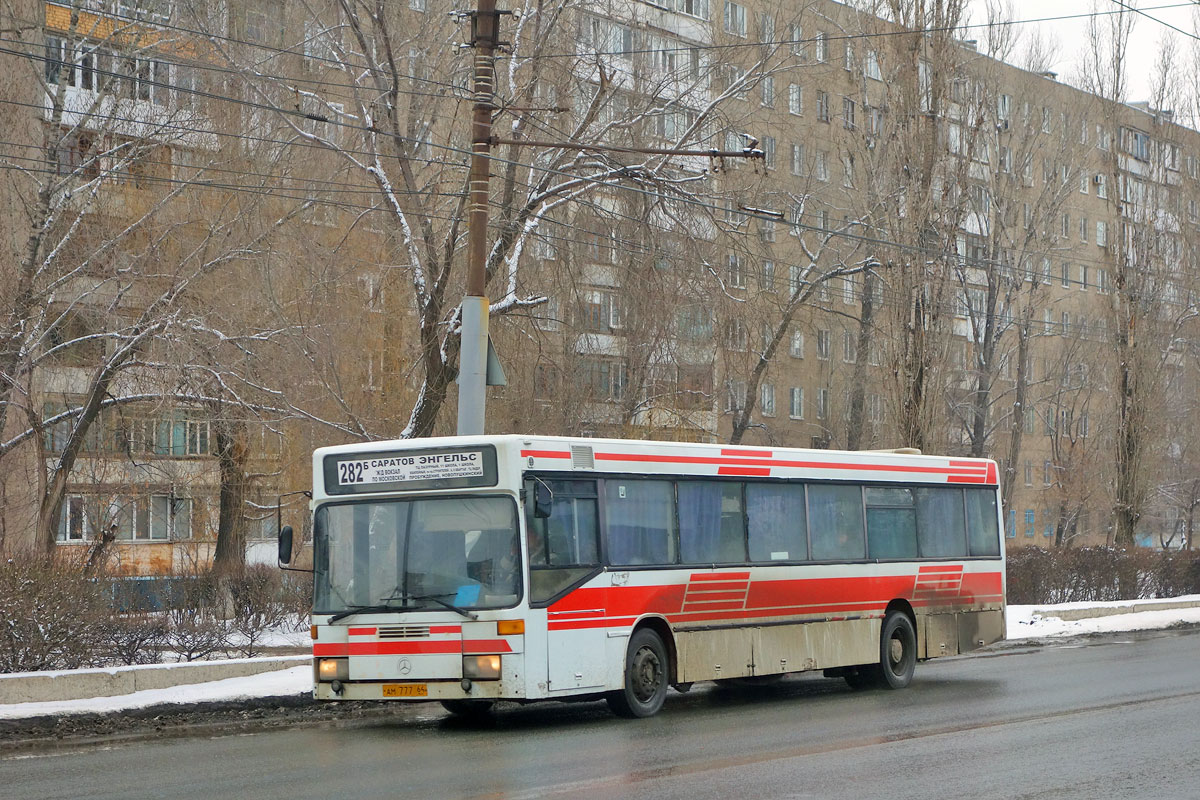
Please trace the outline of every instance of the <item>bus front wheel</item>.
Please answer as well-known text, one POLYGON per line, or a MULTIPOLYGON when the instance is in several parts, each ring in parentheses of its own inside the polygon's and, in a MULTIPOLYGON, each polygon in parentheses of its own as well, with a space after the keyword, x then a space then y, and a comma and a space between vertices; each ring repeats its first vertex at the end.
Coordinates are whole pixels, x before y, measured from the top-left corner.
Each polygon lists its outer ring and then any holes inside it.
POLYGON ((669 680, 669 666, 666 648, 660 636, 648 627, 633 632, 628 646, 624 674, 624 685, 622 690, 608 693, 606 699, 611 709, 619 716, 630 718, 642 718, 652 716, 660 710, 664 702, 669 680))

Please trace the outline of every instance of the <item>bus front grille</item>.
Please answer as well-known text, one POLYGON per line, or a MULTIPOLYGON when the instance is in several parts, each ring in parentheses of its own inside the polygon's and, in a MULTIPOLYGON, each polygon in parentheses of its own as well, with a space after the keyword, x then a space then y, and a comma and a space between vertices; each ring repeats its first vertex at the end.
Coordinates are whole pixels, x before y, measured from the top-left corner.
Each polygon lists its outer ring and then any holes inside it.
POLYGON ((430 631, 428 625, 410 625, 408 626, 394 626, 380 627, 378 630, 378 635, 380 639, 402 639, 425 638, 429 637, 430 631))

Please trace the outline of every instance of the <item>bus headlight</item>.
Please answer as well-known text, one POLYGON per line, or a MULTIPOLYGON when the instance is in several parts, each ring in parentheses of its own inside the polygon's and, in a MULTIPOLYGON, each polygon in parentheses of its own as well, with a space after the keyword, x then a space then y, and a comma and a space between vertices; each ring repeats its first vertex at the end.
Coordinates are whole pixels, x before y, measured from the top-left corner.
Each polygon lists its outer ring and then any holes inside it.
POLYGON ((464 656, 462 673, 464 677, 476 680, 499 680, 501 673, 501 655, 483 655, 481 656, 464 656))
POLYGON ((320 681, 330 681, 337 680, 344 681, 348 680, 348 659, 342 658, 324 658, 318 660, 318 675, 320 681))

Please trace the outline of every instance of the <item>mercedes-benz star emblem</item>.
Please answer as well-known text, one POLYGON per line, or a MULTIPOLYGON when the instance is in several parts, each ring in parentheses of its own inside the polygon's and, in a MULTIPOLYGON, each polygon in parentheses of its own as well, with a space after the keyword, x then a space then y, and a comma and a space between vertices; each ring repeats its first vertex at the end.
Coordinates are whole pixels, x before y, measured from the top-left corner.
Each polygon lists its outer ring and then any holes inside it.
POLYGON ((402 658, 399 662, 398 667, 400 674, 404 675, 408 675, 411 670, 411 665, 410 661, 406 658, 402 658))

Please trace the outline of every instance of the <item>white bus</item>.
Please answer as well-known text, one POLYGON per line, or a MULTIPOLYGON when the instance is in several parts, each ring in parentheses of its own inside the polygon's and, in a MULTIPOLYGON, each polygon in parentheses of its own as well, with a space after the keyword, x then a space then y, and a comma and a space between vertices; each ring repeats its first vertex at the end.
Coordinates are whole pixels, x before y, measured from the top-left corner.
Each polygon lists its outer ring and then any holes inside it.
MULTIPOLYGON (((1004 638, 1005 580, 997 465, 990 460, 928 456, 904 452, 849 452, 662 442, 507 435, 393 441, 322 448, 313 454, 314 696, 321 700, 439 700, 453 713, 483 713, 497 700, 605 698, 617 714, 642 718, 660 710, 669 686, 685 692, 695 681, 754 680, 816 669, 855 687, 905 687, 918 660, 962 653, 1004 638)), ((280 562, 291 560, 291 529, 280 535, 280 562)))

